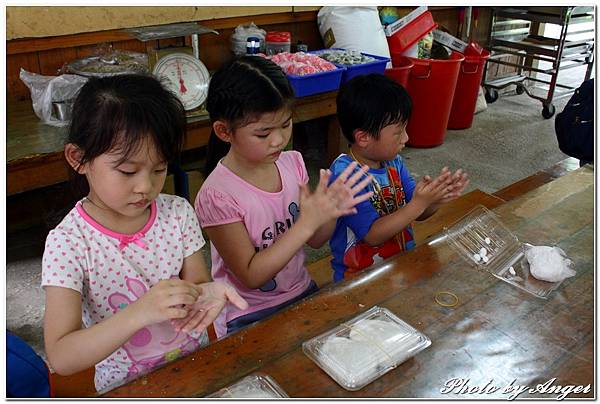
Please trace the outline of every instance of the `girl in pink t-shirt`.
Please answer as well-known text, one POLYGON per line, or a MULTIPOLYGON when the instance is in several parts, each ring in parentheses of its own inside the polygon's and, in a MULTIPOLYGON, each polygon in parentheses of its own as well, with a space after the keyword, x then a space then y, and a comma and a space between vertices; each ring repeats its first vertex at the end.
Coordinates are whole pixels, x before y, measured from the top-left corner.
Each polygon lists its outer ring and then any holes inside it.
POLYGON ((304 244, 317 248, 326 242, 331 235, 338 217, 356 212, 354 206, 370 197, 372 193, 356 196, 371 180, 365 175, 366 167, 351 175, 357 164, 351 165, 337 180, 328 185, 330 171, 321 169, 319 184, 312 193, 307 186, 308 176, 302 157, 298 152, 284 150, 291 137, 293 93, 283 71, 274 63, 260 57, 243 57, 230 63, 215 73, 210 82, 207 103, 213 130, 209 141, 207 169, 208 175, 194 203, 201 225, 211 240, 212 272, 213 279, 225 281, 234 286, 240 295, 250 304, 245 310, 228 303, 215 322, 216 335, 220 337, 262 318, 317 290, 304 265, 304 244))
POLYGON ((244 310, 248 305, 231 287, 221 282, 211 282, 200 251, 204 241, 195 213, 187 200, 176 196, 159 194, 164 185, 168 162, 173 161, 181 149, 185 127, 185 115, 181 102, 155 79, 148 76, 125 75, 89 80, 82 88, 75 102, 65 154, 66 159, 85 188, 85 196, 47 237, 43 260, 42 283, 46 293, 44 332, 47 358, 56 372, 65 376, 96 365, 95 387, 101 390, 145 373, 157 366, 193 351, 207 343, 206 328, 217 316, 227 301, 244 310))

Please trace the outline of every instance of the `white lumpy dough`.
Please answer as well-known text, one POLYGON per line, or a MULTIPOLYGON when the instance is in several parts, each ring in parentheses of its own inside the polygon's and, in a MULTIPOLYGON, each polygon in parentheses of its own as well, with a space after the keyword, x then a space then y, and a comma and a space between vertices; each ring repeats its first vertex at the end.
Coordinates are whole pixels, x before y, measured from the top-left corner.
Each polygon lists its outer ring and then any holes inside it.
POLYGON ((406 344, 411 342, 409 336, 412 335, 399 328, 395 323, 374 319, 370 320, 364 320, 352 326, 350 334, 350 339, 357 341, 361 341, 367 344, 374 344, 389 354, 393 354, 401 349, 407 349, 406 344))
MULTIPOLYGON (((279 396, 272 393, 258 386, 240 386, 235 388, 231 388, 229 392, 232 398, 278 398, 279 396)), ((227 394, 222 397, 227 398, 227 394)))
POLYGON ((558 282, 575 275, 575 271, 571 269, 572 261, 566 258, 563 250, 557 247, 541 246, 532 246, 525 254, 530 266, 530 271, 531 275, 540 280, 551 282, 558 282))
POLYGON ((373 362, 379 363, 385 354, 379 350, 374 346, 342 337, 336 337, 334 336, 327 339, 321 348, 322 361, 327 363, 339 379, 345 380, 351 384, 354 384, 368 377, 374 368, 368 365, 373 362))
POLYGON ((373 319, 361 321, 351 326, 348 338, 333 336, 327 339, 321 348, 323 360, 335 365, 333 368, 340 378, 357 384, 379 369, 404 360, 411 348, 418 344, 418 335, 408 332, 392 322, 373 319))

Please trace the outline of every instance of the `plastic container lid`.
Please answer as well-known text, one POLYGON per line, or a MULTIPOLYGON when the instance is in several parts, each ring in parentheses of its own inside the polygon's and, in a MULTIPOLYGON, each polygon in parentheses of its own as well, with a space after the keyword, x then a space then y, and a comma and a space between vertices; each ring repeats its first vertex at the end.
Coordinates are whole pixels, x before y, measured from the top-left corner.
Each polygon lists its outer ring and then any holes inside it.
POLYGON ((265 39, 266 42, 291 42, 291 34, 290 32, 280 31, 269 31, 271 32, 267 32, 265 39))
POLYGON ((483 206, 479 205, 449 228, 445 228, 448 243, 464 260, 480 269, 488 271, 496 277, 533 295, 545 299, 554 290, 560 286, 561 282, 548 282, 539 280, 530 275, 528 262, 524 254, 532 245, 521 243, 518 239, 500 220, 498 216, 483 206), (511 267, 515 274, 510 273, 511 267))
POLYGON ((512 256, 522 251, 521 244, 516 236, 508 229, 504 225, 495 214, 480 204, 450 228, 445 229, 450 244, 461 256, 481 269, 487 269, 491 272, 495 272, 494 268, 503 266, 510 260, 512 256), (484 255, 481 250, 485 249, 484 255))
POLYGON ((273 379, 266 375, 260 374, 256 374, 252 375, 249 375, 230 386, 223 388, 205 398, 255 398, 259 399, 264 398, 290 398, 273 379))
POLYGON ((345 389, 352 391, 358 390, 430 345, 431 341, 424 335, 386 309, 375 306, 364 313, 341 325, 302 344, 304 353, 345 389))

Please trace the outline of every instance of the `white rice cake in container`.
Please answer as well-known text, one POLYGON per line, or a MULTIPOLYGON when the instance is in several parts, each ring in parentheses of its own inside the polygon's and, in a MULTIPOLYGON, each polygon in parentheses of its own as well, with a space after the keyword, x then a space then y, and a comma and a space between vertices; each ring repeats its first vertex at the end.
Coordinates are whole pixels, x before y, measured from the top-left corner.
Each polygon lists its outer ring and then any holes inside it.
POLYGON ((358 390, 429 346, 431 342, 429 338, 396 316, 387 309, 375 306, 364 313, 336 327, 331 330, 303 343, 303 351, 310 358, 341 386, 346 389, 352 391, 358 390))
POLYGON ((278 398, 290 398, 277 383, 270 376, 259 374, 253 374, 245 377, 232 385, 225 387, 206 397, 207 398, 251 398, 255 399, 278 398))

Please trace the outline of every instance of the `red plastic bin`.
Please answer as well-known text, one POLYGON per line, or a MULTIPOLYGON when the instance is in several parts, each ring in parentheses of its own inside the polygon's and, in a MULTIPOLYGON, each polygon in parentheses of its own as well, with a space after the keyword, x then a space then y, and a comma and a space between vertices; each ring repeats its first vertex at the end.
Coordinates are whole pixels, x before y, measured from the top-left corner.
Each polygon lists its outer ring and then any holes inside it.
POLYGON ((387 37, 388 45, 391 54, 396 53, 402 53, 415 44, 427 34, 437 27, 437 24, 435 23, 431 12, 426 11, 397 32, 391 36, 387 37))
POLYGON ((456 89, 447 127, 449 129, 465 129, 471 127, 473 121, 479 89, 482 80, 485 64, 490 55, 489 51, 483 50, 480 55, 472 55, 474 56, 465 55, 465 59, 463 62, 458 76, 456 89))
POLYGON ((412 114, 407 127, 409 138, 408 145, 414 147, 434 147, 443 143, 461 64, 464 59, 464 55, 454 51, 448 60, 423 59, 410 58, 414 65, 411 70, 407 89, 412 99, 413 107, 412 114))
POLYGON ((401 56, 392 59, 392 68, 385 69, 385 75, 397 82, 405 88, 407 89, 410 72, 413 66, 413 63, 410 58, 401 56))

